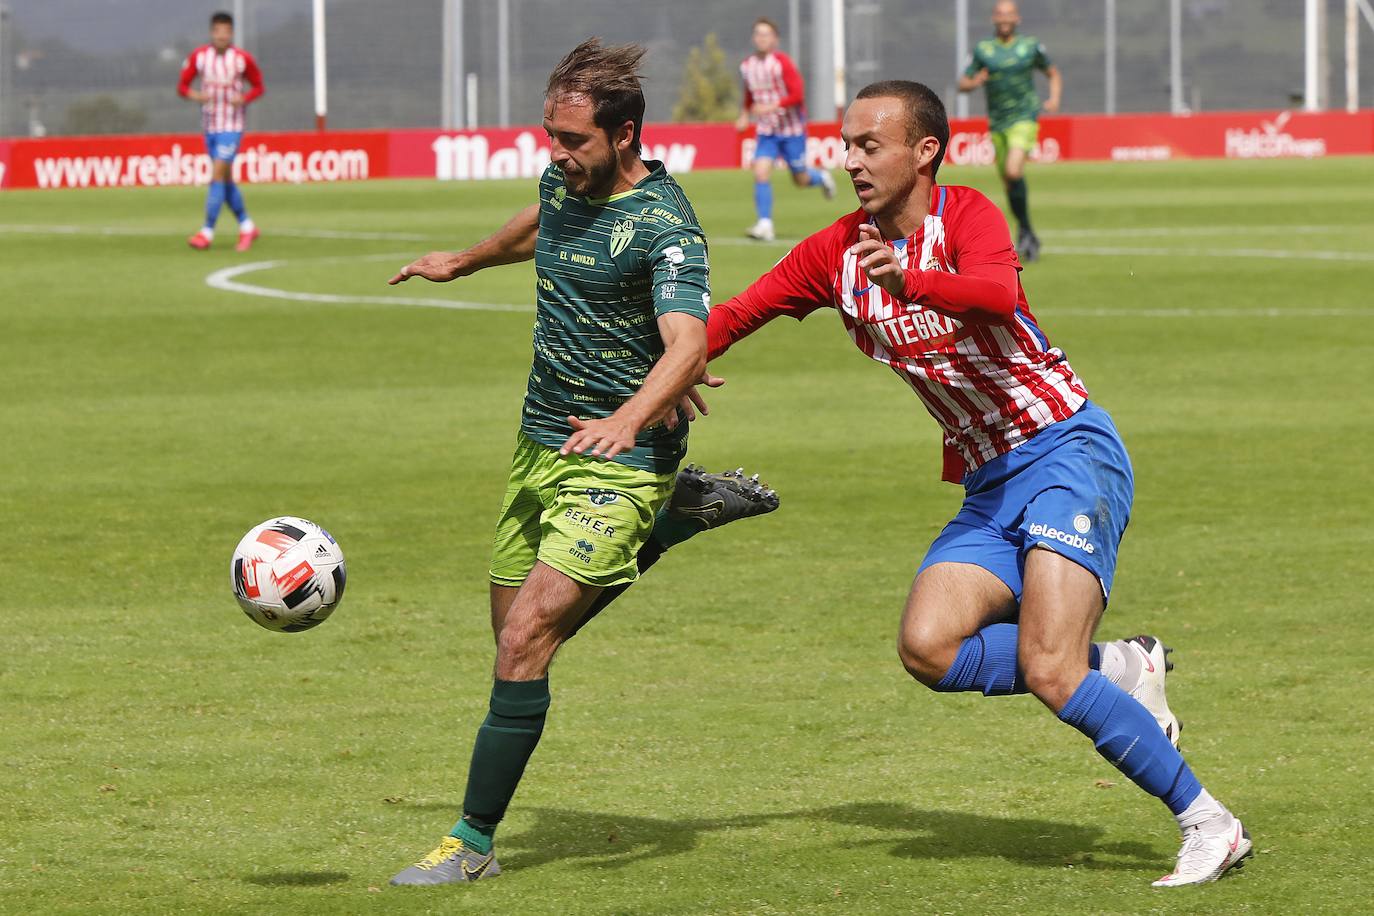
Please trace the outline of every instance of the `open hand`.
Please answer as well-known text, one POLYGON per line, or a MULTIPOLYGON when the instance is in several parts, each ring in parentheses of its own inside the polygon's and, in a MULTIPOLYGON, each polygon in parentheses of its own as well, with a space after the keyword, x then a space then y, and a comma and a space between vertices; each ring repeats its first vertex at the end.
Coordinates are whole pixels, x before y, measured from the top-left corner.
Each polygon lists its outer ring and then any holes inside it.
POLYGON ((559 454, 565 457, 572 453, 582 455, 590 449, 592 455, 609 460, 617 455, 634 447, 637 430, 629 423, 612 415, 610 417, 586 420, 573 416, 568 416, 568 421, 575 431, 559 448, 559 454))
POLYGON ((403 267, 387 281, 389 285, 396 285, 415 275, 434 282, 447 282, 471 272, 464 269, 462 262, 458 255, 446 252, 432 252, 403 267))
POLYGON ((859 256, 858 264, 864 271, 870 283, 878 285, 894 296, 901 297, 905 286, 905 274, 898 261, 895 253, 882 239, 881 234, 875 225, 864 223, 859 228, 860 241, 850 247, 849 251, 859 256))
POLYGON ((712 375, 709 371, 705 371, 700 379, 686 393, 678 404, 671 408, 660 420, 671 431, 680 424, 679 410, 689 423, 695 420, 699 411, 702 416, 709 415, 709 408, 697 386, 702 385, 711 388, 717 388, 725 384, 725 379, 712 375))

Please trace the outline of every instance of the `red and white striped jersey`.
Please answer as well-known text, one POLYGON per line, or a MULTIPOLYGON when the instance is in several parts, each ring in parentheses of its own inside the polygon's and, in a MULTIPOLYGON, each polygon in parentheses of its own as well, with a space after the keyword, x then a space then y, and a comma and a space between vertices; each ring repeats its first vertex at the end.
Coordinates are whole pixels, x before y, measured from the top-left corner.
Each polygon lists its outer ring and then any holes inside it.
POLYGON ((850 247, 859 241, 858 227, 872 219, 860 209, 803 241, 743 293, 711 310, 708 332, 712 357, 779 314, 800 318, 821 307, 836 308, 852 340, 865 355, 892 368, 912 389, 944 431, 946 480, 960 481, 966 473, 1022 444, 1049 425, 1072 416, 1087 400, 1087 391, 1059 349, 1052 347, 1031 313, 1019 277, 1020 266, 1004 216, 986 196, 968 187, 938 186, 933 189, 929 215, 912 236, 888 242, 908 277, 902 297, 895 297, 867 279, 850 247))
POLYGON ((758 116, 756 127, 759 134, 779 136, 792 136, 804 134, 806 123, 804 85, 800 72, 788 55, 778 50, 761 57, 752 54, 741 63, 740 70, 743 82, 744 105, 747 110, 755 104, 772 104, 780 106, 777 110, 758 116))
POLYGON ((184 97, 189 94, 193 80, 199 77, 201 91, 210 96, 202 105, 202 128, 205 133, 240 132, 244 131, 244 112, 248 104, 262 95, 264 90, 262 75, 253 57, 241 48, 231 46, 221 53, 208 44, 194 50, 184 61, 177 92, 184 97), (242 104, 236 106, 230 101, 234 95, 242 96, 242 104))

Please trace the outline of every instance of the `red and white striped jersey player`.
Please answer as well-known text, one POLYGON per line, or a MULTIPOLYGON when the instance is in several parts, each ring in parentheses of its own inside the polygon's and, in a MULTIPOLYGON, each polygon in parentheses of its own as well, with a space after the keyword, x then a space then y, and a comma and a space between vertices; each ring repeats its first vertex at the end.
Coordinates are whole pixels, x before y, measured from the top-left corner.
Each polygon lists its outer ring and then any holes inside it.
POLYGON ((805 88, 800 72, 790 57, 779 49, 779 27, 770 19, 761 16, 753 25, 752 40, 756 50, 740 64, 743 94, 742 108, 736 124, 737 130, 744 131, 752 119, 756 126, 756 143, 752 165, 757 222, 747 233, 752 238, 769 241, 775 238, 772 216, 771 172, 777 159, 785 160, 797 187, 819 187, 827 199, 835 197, 835 183, 829 172, 806 164, 806 125, 805 88))
MULTIPOLYGON (((899 656, 910 675, 937 692, 978 691, 990 696, 1031 692, 1064 721, 1089 737, 1101 755, 1171 810, 1184 834, 1175 869, 1155 885, 1172 886, 1214 880, 1247 856, 1252 843, 1238 819, 1206 792, 1176 749, 1178 724, 1165 699, 1166 651, 1154 636, 1092 643, 1111 588, 1119 542, 1131 512, 1134 479, 1128 455, 1108 413, 1093 403, 1062 351, 1052 346, 1028 306, 1007 224, 996 206, 974 188, 937 185, 936 176, 950 133, 940 98, 918 82, 888 81, 864 87, 843 118, 846 165, 861 208, 803 241, 743 293, 712 309, 707 330, 712 357, 780 315, 800 318, 819 309, 836 309, 848 336, 866 356, 892 369, 913 391, 944 432, 946 478, 963 483, 965 503, 928 550, 913 584, 899 630, 899 656)), ((905 472, 900 455, 886 455, 897 473, 905 472)))
POLYGON ((210 42, 191 52, 184 63, 178 85, 178 94, 201 104, 203 132, 212 167, 211 183, 207 193, 205 220, 202 228, 188 239, 190 246, 199 250, 208 249, 213 241, 215 224, 222 205, 228 203, 239 222, 238 251, 247 251, 260 233, 247 213, 241 193, 233 179, 232 166, 242 140, 245 107, 264 93, 263 79, 255 59, 246 51, 233 45, 233 21, 230 13, 216 12, 210 19, 210 42), (198 77, 199 89, 192 88, 198 77))

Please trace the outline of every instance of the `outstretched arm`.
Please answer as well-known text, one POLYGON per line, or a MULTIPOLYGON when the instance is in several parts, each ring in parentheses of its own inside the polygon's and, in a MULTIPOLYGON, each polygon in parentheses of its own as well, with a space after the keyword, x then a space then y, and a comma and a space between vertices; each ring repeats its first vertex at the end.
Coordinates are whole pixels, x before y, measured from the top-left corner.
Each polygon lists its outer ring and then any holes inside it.
POLYGON ((800 320, 817 309, 834 305, 831 284, 835 230, 833 226, 814 234, 797 245, 781 260, 738 295, 710 310, 707 329, 709 359, 715 359, 733 344, 779 316, 787 316, 800 320))
POLYGON ((415 275, 434 282, 445 282, 468 275, 489 267, 522 262, 533 258, 538 234, 539 204, 533 204, 520 211, 495 234, 471 247, 459 252, 432 252, 403 267, 387 282, 394 286, 415 275))

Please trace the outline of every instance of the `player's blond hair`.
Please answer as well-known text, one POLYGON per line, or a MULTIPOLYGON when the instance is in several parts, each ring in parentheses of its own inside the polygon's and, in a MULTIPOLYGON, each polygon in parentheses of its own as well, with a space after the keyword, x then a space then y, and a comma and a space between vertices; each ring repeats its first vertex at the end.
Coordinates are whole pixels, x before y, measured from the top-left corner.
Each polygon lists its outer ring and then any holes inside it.
POLYGON ((640 80, 640 64, 647 50, 639 45, 603 46, 599 38, 593 37, 584 41, 572 50, 552 71, 546 87, 546 99, 567 95, 577 95, 587 97, 593 103, 593 122, 610 137, 628 121, 633 122, 632 147, 636 154, 640 152, 645 102, 640 80))

